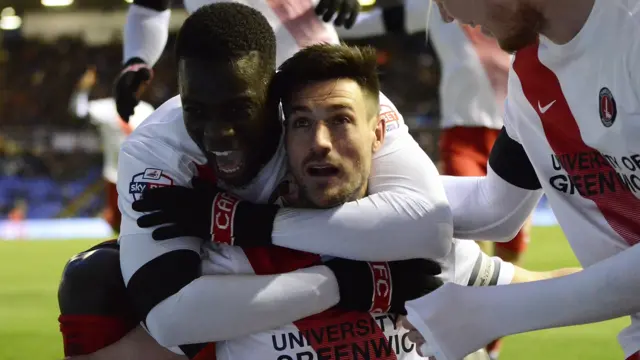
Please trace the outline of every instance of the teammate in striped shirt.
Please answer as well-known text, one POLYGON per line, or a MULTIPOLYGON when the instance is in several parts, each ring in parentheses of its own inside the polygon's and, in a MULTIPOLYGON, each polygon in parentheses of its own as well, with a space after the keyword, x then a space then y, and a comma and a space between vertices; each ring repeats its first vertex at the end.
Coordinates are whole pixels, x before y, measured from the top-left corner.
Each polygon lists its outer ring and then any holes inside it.
MULTIPOLYGON (((404 0, 404 3, 392 8, 378 9, 360 15, 355 25, 350 29, 337 29, 341 38, 352 38, 377 36, 385 33, 408 34, 425 30, 428 23, 428 35, 438 56, 441 69, 439 92, 441 113, 439 146, 440 154, 440 170, 442 174, 456 176, 482 176, 487 174, 487 163, 491 149, 503 125, 503 112, 511 56, 501 49, 495 40, 482 33, 480 28, 454 22, 445 23, 436 8, 429 12, 429 0, 404 0)), ((510 242, 480 242, 481 247, 487 252, 491 251, 505 261, 518 264, 529 243, 531 222, 527 221, 523 227, 510 242)), ((497 340, 488 345, 487 349, 492 359, 498 359, 501 341, 497 340)))
POLYGON ((414 326, 424 337, 418 340, 425 352, 434 354, 437 360, 455 360, 500 336, 541 329, 595 322, 630 315, 632 323, 617 336, 626 358, 635 360, 640 357, 640 245, 640 133, 640 76, 637 69, 640 64, 640 2, 636 0, 526 0, 470 2, 465 0, 436 0, 442 10, 464 23, 478 26, 495 37, 503 49, 515 53, 510 72, 503 130, 491 152, 487 177, 444 179, 457 231, 484 233, 483 239, 499 238, 525 220, 525 209, 544 192, 575 254, 585 269, 579 273, 553 280, 490 288, 469 288, 448 284, 426 297, 408 303, 409 313, 407 326, 414 326))

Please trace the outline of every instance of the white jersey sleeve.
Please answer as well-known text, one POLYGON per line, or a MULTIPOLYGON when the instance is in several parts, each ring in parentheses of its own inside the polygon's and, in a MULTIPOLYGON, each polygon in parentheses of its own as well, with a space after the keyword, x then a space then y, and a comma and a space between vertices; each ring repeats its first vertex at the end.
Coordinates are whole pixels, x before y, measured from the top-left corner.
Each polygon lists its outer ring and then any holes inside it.
POLYGON ((366 261, 385 261, 415 258, 440 258, 448 254, 451 247, 452 235, 451 212, 436 167, 409 133, 408 128, 395 106, 382 94, 380 116, 385 120, 387 133, 383 146, 373 157, 372 172, 369 179, 369 196, 329 210, 281 209, 274 223, 272 238, 275 245, 313 253, 366 261))
POLYGON ((158 1, 147 1, 144 3, 157 2, 158 6, 154 9, 136 4, 136 0, 129 8, 124 28, 123 55, 123 63, 132 58, 138 57, 146 62, 149 66, 153 66, 159 59, 164 49, 168 39, 169 25, 171 11, 168 7, 169 1, 160 0, 158 1))
POLYGON ((484 253, 475 241, 461 240, 454 239, 453 249, 454 259, 454 278, 451 280, 457 284, 468 286, 489 286, 510 284, 513 278, 515 270, 514 265, 495 256, 491 257, 484 253))
POLYGON ((546 280, 492 287, 462 287, 456 284, 448 283, 429 295, 407 302, 408 319, 421 333, 442 359, 459 359, 486 343, 503 336, 537 330, 592 323, 634 314, 640 312, 640 273, 637 269, 640 256, 640 246, 634 246, 574 274, 546 280), (456 317, 447 316, 456 311, 456 317), (588 299, 588 301, 576 301, 576 299, 588 299))
POLYGON ((281 275, 247 277, 243 275, 201 275, 201 238, 185 237, 159 242, 153 240, 150 229, 138 227, 136 221, 140 214, 132 209, 132 204, 146 188, 178 185, 189 186, 192 178, 197 175, 197 164, 204 163, 204 157, 190 140, 182 123, 179 99, 174 98, 161 107, 124 142, 120 154, 117 186, 122 220, 119 242, 122 275, 137 312, 141 314, 151 335, 162 344, 188 343, 202 341, 204 333, 210 341, 225 340, 276 327, 330 308, 338 302, 339 294, 336 279, 328 268, 321 266, 281 275), (208 308, 211 316, 203 317, 200 310, 208 308))
POLYGON ((478 239, 494 241, 509 241, 516 235, 538 203, 543 194, 542 188, 535 170, 522 146, 513 132, 508 131, 510 118, 519 114, 514 113, 515 109, 506 102, 504 126, 493 147, 490 155, 486 176, 478 177, 464 177, 442 176, 442 181, 453 212, 454 237, 464 239, 478 239))

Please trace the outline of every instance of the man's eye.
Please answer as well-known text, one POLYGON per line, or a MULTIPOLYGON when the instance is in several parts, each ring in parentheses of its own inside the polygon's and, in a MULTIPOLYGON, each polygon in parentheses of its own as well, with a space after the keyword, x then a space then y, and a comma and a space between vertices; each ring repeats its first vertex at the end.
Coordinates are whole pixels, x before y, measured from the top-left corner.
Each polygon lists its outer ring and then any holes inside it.
POLYGON ((348 116, 344 115, 340 115, 332 118, 332 122, 335 124, 346 124, 351 122, 351 120, 348 116))
POLYGON ((295 128, 299 128, 309 126, 309 120, 304 118, 300 118, 292 121, 292 127, 295 128))

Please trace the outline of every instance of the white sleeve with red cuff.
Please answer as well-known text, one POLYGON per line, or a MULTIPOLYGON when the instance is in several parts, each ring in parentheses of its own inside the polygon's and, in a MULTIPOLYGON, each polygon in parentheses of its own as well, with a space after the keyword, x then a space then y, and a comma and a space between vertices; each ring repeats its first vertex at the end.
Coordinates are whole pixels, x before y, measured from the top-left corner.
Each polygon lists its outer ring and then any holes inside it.
POLYGON ((454 237, 462 239, 483 240, 502 242, 510 241, 518 232, 538 203, 543 194, 543 190, 529 190, 511 184, 499 176, 489 165, 487 169, 487 176, 479 177, 440 176, 447 195, 453 216, 454 232, 454 237))
POLYGON ((147 65, 152 67, 159 59, 162 54, 168 39, 169 25, 171 10, 158 11, 134 4, 131 4, 129 8, 124 29, 123 54, 123 63, 133 58, 137 57, 145 61, 147 65))
POLYGON ((387 133, 384 146, 373 158, 372 173, 369 179, 369 196, 328 210, 294 209, 281 209, 275 220, 272 234, 273 244, 297 250, 349 259, 368 261, 387 261, 417 258, 440 258, 446 256, 451 249, 452 237, 451 212, 437 170, 432 162, 409 133, 405 124, 387 133))
POLYGON ((460 285, 473 286, 489 286, 509 284, 512 282, 515 271, 514 265, 497 257, 491 257, 484 253, 475 241, 470 241, 454 239, 453 261, 447 261, 453 264, 453 276, 450 275, 450 281, 460 285))
POLYGON ((464 287, 450 283, 422 298, 407 302, 408 319, 421 333, 435 354, 437 360, 458 360, 495 339, 503 336, 536 330, 592 323, 634 314, 640 312, 640 272, 637 267, 640 262, 640 246, 636 245, 612 257, 595 264, 577 273, 554 279, 492 287, 464 287))

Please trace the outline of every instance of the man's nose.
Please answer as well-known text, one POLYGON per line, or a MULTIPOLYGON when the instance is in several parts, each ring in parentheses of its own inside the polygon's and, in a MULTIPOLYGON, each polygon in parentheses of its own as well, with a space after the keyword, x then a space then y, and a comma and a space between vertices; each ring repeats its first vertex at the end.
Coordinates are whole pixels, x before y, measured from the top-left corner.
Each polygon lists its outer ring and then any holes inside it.
POLYGON ((317 122, 313 129, 313 135, 311 141, 312 148, 314 152, 321 153, 328 153, 332 148, 332 138, 330 129, 322 122, 317 122))
POLYGON ((232 137, 236 135, 234 127, 230 125, 226 126, 221 126, 213 124, 208 124, 205 126, 204 133, 205 137, 218 137, 222 138, 227 137, 232 137))
POLYGON ((235 129, 231 126, 226 126, 222 127, 218 126, 212 126, 210 125, 205 127, 204 132, 204 140, 207 150, 217 150, 222 148, 227 149, 231 148, 233 146, 236 135, 235 129))

